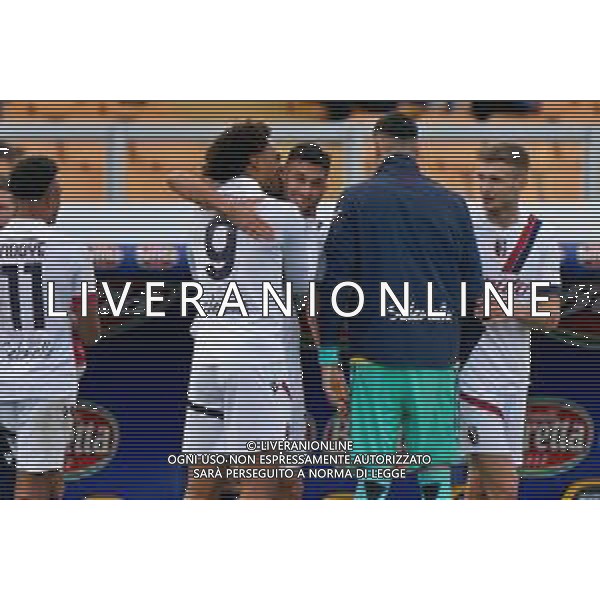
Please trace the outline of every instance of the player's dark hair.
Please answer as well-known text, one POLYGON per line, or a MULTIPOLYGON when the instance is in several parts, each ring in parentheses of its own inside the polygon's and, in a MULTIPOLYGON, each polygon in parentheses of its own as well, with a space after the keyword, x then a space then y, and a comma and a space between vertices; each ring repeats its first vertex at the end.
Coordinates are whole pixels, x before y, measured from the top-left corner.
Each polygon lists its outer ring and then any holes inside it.
POLYGON ((331 162, 330 155, 322 149, 319 145, 312 143, 306 143, 295 146, 289 153, 286 162, 299 161, 303 161, 320 167, 328 172, 330 168, 331 162))
POLYGON ((207 151, 204 169, 204 175, 220 183, 224 183, 243 174, 248 167, 252 156, 263 151, 267 147, 269 137, 271 132, 269 126, 262 122, 249 120, 235 124, 221 133, 214 141, 207 151))
POLYGON ((530 161, 528 152, 524 147, 518 144, 508 143, 502 143, 489 146, 485 148, 480 152, 479 157, 480 161, 486 163, 491 163, 502 164, 513 167, 521 171, 528 171, 530 161))
POLYGON ((408 116, 398 112, 392 112, 381 117, 376 123, 373 130, 377 134, 381 134, 402 141, 416 140, 418 136, 418 128, 416 122, 408 116))
POLYGON ((9 177, 8 186, 9 190, 15 199, 22 201, 38 201, 46 195, 49 187, 55 179, 58 172, 58 167, 54 161, 44 156, 33 156, 21 160, 12 170, 9 177))

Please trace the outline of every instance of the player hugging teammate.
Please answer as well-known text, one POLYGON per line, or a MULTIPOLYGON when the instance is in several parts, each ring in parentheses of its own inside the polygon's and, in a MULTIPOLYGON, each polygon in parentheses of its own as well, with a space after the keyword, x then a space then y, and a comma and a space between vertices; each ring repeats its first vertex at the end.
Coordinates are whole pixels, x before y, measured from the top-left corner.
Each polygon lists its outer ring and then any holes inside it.
MULTIPOLYGON (((300 353, 298 316, 293 308, 283 315, 270 299, 274 311, 269 317, 253 317, 261 313, 263 300, 258 283, 269 282, 279 297, 285 297, 286 283, 292 283, 295 291, 306 289, 315 278, 322 236, 312 215, 306 215, 295 202, 275 198, 281 191, 279 155, 269 140, 270 129, 262 123, 248 121, 233 126, 222 133, 208 150, 204 172, 206 177, 219 185, 217 203, 226 198, 244 198, 253 202, 253 208, 272 233, 271 239, 256 239, 216 212, 206 211, 199 217, 196 242, 191 250, 193 279, 203 287, 202 304, 207 307, 205 316, 197 316, 193 325, 195 344, 183 448, 184 452, 240 453, 247 451, 247 442, 304 439, 306 425, 300 353), (235 297, 223 314, 217 314, 211 298, 222 297, 224 292, 235 297)), ((286 495, 280 481, 249 479, 240 482, 241 499, 274 499, 286 495)), ((171 179, 171 186, 183 196, 193 199, 215 193, 204 179, 178 175, 171 179)), ((214 498, 219 496, 221 481, 198 479, 194 468, 189 474, 186 497, 192 499, 214 498)))

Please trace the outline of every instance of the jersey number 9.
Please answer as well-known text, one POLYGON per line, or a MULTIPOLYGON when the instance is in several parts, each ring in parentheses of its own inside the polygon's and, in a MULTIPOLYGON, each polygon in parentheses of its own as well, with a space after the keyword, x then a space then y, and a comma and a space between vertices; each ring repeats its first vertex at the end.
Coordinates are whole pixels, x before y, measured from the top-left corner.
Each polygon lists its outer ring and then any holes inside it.
POLYGON ((206 267, 206 272, 210 278, 217 281, 225 279, 230 275, 233 270, 235 261, 237 237, 237 231, 233 224, 216 216, 207 227, 205 235, 205 243, 207 255, 210 261, 221 264, 211 264, 206 267), (220 249, 215 249, 215 238, 218 229, 225 229, 225 245, 220 249))

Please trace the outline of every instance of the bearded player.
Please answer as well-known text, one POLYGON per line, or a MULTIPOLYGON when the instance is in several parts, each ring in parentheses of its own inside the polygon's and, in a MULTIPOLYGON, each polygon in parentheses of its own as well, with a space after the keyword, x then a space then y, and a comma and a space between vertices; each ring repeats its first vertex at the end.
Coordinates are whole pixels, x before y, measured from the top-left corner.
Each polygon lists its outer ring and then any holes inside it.
MULTIPOLYGON (((81 303, 81 282, 87 282, 90 291, 94 283, 93 263, 86 248, 66 243, 57 236, 53 226, 60 206, 60 189, 57 166, 46 157, 30 157, 19 162, 11 172, 8 185, 12 196, 13 208, 10 220, 0 232, 0 386, 2 393, 0 400, 0 425, 9 432, 11 452, 17 471, 15 499, 61 499, 63 489, 63 473, 66 449, 72 437, 73 425, 71 410, 76 400, 78 381, 73 353, 73 322, 69 310, 75 301, 81 303), (49 313, 49 297, 53 299, 55 315, 49 313), (54 294, 48 295, 48 284, 54 282, 54 294)), ((97 310, 95 301, 86 297, 89 317, 81 316, 81 312, 74 318, 79 337, 86 343, 93 343, 98 335, 97 310)))
POLYGON ((518 499, 519 471, 523 458, 527 398, 530 378, 530 332, 532 328, 552 329, 558 323, 560 308, 559 288, 561 256, 546 223, 535 216, 520 199, 527 182, 529 159, 526 149, 518 145, 501 143, 481 152, 479 174, 482 205, 472 207, 472 216, 485 278, 495 284, 505 302, 510 295, 509 281, 513 287, 514 307, 513 316, 509 318, 498 304, 492 300, 488 318, 484 317, 486 329, 460 374, 462 438, 469 458, 467 499, 518 499), (531 282, 545 282, 546 288, 537 287, 536 295, 546 299, 537 304, 537 311, 545 315, 532 317, 531 282))

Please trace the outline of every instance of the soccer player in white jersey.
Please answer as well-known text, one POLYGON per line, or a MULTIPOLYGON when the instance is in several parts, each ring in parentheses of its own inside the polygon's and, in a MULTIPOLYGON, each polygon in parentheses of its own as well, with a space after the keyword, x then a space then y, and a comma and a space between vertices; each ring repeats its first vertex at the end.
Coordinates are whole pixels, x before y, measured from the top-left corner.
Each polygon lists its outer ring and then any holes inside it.
MULTIPOLYGON (((303 439, 305 426, 304 404, 300 363, 298 319, 287 296, 287 285, 291 283, 294 293, 306 293, 316 271, 312 229, 293 203, 268 196, 280 190, 279 157, 269 140, 270 129, 262 123, 248 121, 233 126, 218 137, 207 153, 205 175, 222 185, 220 192, 226 197, 255 198, 258 216, 266 222, 275 234, 271 240, 256 240, 215 213, 204 212, 198 225, 199 238, 191 252, 193 279, 202 286, 203 294, 198 301, 207 316, 197 316, 193 326, 195 341, 194 357, 189 389, 190 408, 187 415, 183 450, 187 452, 245 452, 247 442, 303 439), (285 315, 272 298, 268 300, 269 316, 263 316, 264 282, 269 284, 285 305, 285 315)), ((279 483, 275 480, 241 480, 241 499, 278 498, 279 483)), ((196 478, 197 469, 190 469, 186 498, 216 497, 218 487, 196 478)))
MULTIPOLYGON (((301 143, 291 149, 281 170, 281 190, 278 181, 270 185, 273 194, 295 204, 306 221, 307 229, 312 237, 313 260, 319 260, 326 235, 326 224, 317 216, 317 210, 327 187, 331 161, 329 156, 319 145, 312 143, 301 143)), ((238 229, 258 239, 272 239, 273 232, 271 226, 258 214, 257 205, 261 200, 251 196, 239 197, 229 197, 220 192, 213 181, 205 177, 178 172, 172 174, 168 183, 176 193, 196 203, 200 206, 217 212, 234 224, 238 229)), ((283 499, 301 499, 303 486, 299 480, 279 481, 278 498, 283 499)), ((306 305, 302 313, 307 318, 301 318, 302 330, 311 339, 313 344, 318 345, 318 330, 315 317, 309 317, 306 305)), ((292 352, 291 359, 294 364, 298 362, 298 345, 291 345, 292 352)), ((319 261, 316 278, 323 267, 319 261)), ((200 487, 192 482, 190 488, 200 487)))
MULTIPOLYGON (((519 198, 527 182, 529 159, 525 148, 512 144, 490 146, 481 153, 479 171, 481 203, 472 207, 472 217, 486 280, 494 283, 497 289, 508 288, 508 282, 513 282, 514 311, 512 317, 507 316, 498 303, 492 300, 490 314, 485 320, 486 329, 462 370, 460 376, 461 408, 461 436, 470 461, 466 499, 517 499, 519 483, 518 470, 523 460, 527 400, 530 377, 530 330, 534 328, 551 329, 558 323, 560 308, 559 288, 561 255, 548 224, 534 215, 519 198), (538 287, 535 294, 547 299, 538 303, 536 309, 547 316, 532 317, 531 282, 545 282, 548 288, 538 287)), ((508 294, 502 292, 501 297, 507 300, 508 294)))
MULTIPOLYGON (((323 250, 327 232, 327 224, 317 211, 326 191, 330 174, 331 160, 329 154, 318 145, 313 143, 301 143, 292 148, 289 152, 282 170, 283 197, 297 205, 315 237, 313 243, 317 268, 315 277, 318 284, 321 279, 325 269, 323 250)), ((315 390, 323 390, 318 359, 319 331, 316 317, 309 314, 308 306, 304 305, 299 311, 301 330, 301 350, 305 393, 306 397, 314 396, 315 390)), ((280 498, 285 499, 301 500, 304 487, 301 478, 280 481, 280 498)))
POLYGON ((60 189, 55 162, 43 157, 30 157, 19 162, 11 172, 8 185, 14 204, 11 219, 0 232, 0 409, 0 425, 10 432, 12 455, 17 471, 15 499, 60 499, 62 495, 65 452, 72 435, 73 424, 70 409, 75 402, 78 382, 73 354, 73 318, 82 341, 92 343, 97 337, 97 310, 93 301, 88 299, 88 317, 72 316, 70 308, 81 292, 81 282, 87 282, 92 291, 94 278, 93 263, 85 248, 64 242, 52 229, 60 204, 60 189), (48 294, 49 283, 54 283, 54 294, 48 294))

